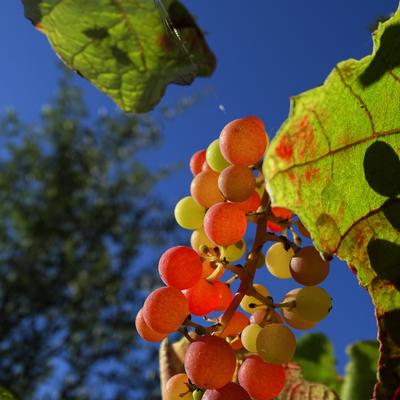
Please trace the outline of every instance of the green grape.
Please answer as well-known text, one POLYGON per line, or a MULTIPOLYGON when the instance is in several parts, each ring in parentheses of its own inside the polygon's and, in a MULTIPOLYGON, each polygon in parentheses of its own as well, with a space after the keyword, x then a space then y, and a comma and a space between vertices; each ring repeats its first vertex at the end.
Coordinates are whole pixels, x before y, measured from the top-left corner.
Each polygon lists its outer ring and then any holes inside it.
POLYGON ((323 289, 319 287, 310 286, 302 288, 297 294, 296 297, 296 308, 300 316, 305 320, 313 322, 319 321, 326 317, 332 308, 332 300, 329 294, 323 289))
POLYGON ((257 341, 257 337, 262 328, 260 325, 256 324, 251 324, 246 327, 243 330, 241 334, 241 340, 243 345, 249 352, 253 352, 253 353, 257 352, 257 347, 256 345, 257 341))
POLYGON ((267 268, 271 274, 278 278, 285 279, 291 278, 290 267, 289 267, 291 259, 295 254, 292 248, 289 248, 289 251, 285 250, 283 243, 277 242, 271 246, 268 250, 266 254, 265 261, 267 268))
POLYGON ((221 250, 221 256, 224 258, 229 262, 231 262, 239 260, 245 253, 246 249, 246 244, 244 240, 243 239, 238 242, 232 245, 222 247, 221 250))
MULTIPOLYGON (((258 310, 267 308, 267 306, 254 297, 246 295, 245 295, 242 300, 240 304, 241 305, 242 309, 252 314, 256 311, 258 310)), ((267 288, 260 284, 254 284, 253 287, 258 293, 265 297, 268 297, 269 295, 267 288)))
POLYGON ((183 228, 192 230, 200 228, 202 226, 205 214, 205 209, 196 202, 191 196, 188 196, 183 198, 176 204, 174 212, 177 223, 183 228))
POLYGON ((204 392, 201 390, 196 390, 192 392, 193 400, 201 400, 203 396, 204 392))
POLYGON ((219 172, 220 172, 230 165, 228 161, 226 161, 222 154, 220 150, 219 143, 219 139, 216 139, 209 145, 206 151, 206 160, 208 164, 214 171, 219 172))
POLYGON ((281 364, 288 363, 292 358, 296 349, 296 338, 289 328, 282 324, 278 323, 272 323, 265 326, 258 334, 256 343, 257 351, 261 358, 266 362, 274 364, 281 364))

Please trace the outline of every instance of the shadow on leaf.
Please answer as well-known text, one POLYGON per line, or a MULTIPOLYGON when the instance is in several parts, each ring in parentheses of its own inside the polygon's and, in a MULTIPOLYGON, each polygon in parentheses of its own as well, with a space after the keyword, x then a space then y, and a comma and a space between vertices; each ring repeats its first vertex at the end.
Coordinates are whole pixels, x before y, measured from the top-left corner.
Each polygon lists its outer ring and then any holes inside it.
POLYGON ((380 80, 385 73, 390 72, 395 68, 400 65, 400 25, 391 25, 393 26, 387 27, 381 38, 381 44, 377 52, 369 65, 359 79, 363 86, 368 86, 380 80))

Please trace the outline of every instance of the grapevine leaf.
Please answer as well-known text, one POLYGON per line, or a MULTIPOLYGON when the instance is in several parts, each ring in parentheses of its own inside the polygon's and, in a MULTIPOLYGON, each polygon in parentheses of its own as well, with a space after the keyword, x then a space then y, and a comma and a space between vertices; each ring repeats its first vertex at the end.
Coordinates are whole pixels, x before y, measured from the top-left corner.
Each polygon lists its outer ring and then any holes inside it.
POLYGON ((303 375, 305 380, 324 384, 339 393, 342 382, 342 379, 339 377, 336 369, 334 351, 331 343, 325 335, 318 333, 314 334, 306 334, 300 337, 297 341, 297 348, 294 361, 301 366, 303 375))
POLYGON ((364 400, 371 397, 376 379, 376 368, 378 357, 378 347, 376 341, 362 341, 350 346, 347 350, 350 360, 349 364, 346 367, 346 371, 345 380, 342 389, 341 396, 342 400, 364 400))
POLYGON ((109 0, 23 0, 25 15, 41 31, 46 34, 54 50, 67 65, 89 80, 99 89, 111 97, 124 111, 145 112, 153 108, 160 100, 168 83, 190 84, 196 76, 209 76, 215 67, 215 58, 205 42, 204 36, 192 17, 180 2, 173 0, 109 0))
POLYGON ((280 129, 267 152, 263 167, 272 201, 274 205, 288 208, 297 214, 311 235, 315 245, 320 250, 330 254, 336 254, 348 263, 352 270, 357 274, 360 284, 368 288, 376 309, 379 330, 380 350, 378 382, 375 392, 377 398, 391 399, 400 388, 400 291, 400 116, 400 8, 389 20, 379 26, 373 35, 374 47, 372 54, 358 61, 353 59, 338 63, 323 85, 293 98, 289 117, 280 129))

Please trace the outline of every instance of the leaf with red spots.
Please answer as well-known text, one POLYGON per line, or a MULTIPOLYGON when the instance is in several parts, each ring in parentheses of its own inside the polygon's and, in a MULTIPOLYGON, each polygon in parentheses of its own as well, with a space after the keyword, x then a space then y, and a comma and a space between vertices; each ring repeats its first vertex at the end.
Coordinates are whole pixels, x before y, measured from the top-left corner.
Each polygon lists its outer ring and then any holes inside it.
POLYGON ((93 83, 97 88, 107 94, 126 112, 143 112, 151 110, 161 99, 169 83, 189 84, 198 76, 208 76, 213 72, 215 65, 215 58, 207 45, 203 34, 188 11, 179 1, 171 0, 23 0, 26 16, 38 30, 46 34, 53 48, 65 64, 93 83))
POLYGON ((378 376, 379 381, 375 389, 375 399, 393 399, 400 390, 400 154, 400 8, 389 20, 379 26, 374 33, 374 49, 371 55, 357 61, 352 59, 339 63, 328 77, 323 85, 293 98, 289 117, 280 129, 267 151, 263 168, 273 205, 287 208, 297 214, 311 235, 316 247, 325 253, 336 254, 347 262, 352 270, 356 272, 361 285, 367 287, 374 303, 379 329, 380 351, 378 376))

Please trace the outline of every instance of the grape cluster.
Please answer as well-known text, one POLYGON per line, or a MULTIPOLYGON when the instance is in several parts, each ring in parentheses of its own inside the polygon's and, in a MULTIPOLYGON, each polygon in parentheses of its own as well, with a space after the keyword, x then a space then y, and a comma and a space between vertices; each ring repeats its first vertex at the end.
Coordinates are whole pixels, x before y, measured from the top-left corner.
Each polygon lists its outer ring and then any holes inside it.
POLYGON ((184 366, 186 373, 173 376, 167 383, 163 395, 164 400, 200 399, 207 400, 268 400, 278 396, 285 384, 285 364, 291 361, 296 349, 296 339, 290 328, 308 329, 314 326, 328 314, 332 306, 331 298, 325 290, 318 286, 329 274, 329 264, 313 246, 301 247, 302 240, 300 234, 308 237, 308 233, 297 217, 288 210, 271 206, 262 171, 262 158, 268 145, 268 138, 262 121, 253 116, 232 121, 224 127, 219 137, 204 150, 196 152, 190 160, 190 168, 194 176, 190 186, 190 195, 180 200, 175 206, 175 219, 180 226, 191 231, 191 246, 176 246, 165 251, 160 258, 158 268, 160 276, 166 286, 154 290, 146 299, 136 318, 136 329, 145 340, 160 341, 174 331, 179 331, 191 342, 185 356, 184 366), (291 278, 302 286, 289 291, 280 303, 275 303, 266 287, 253 281, 257 270, 265 265, 273 276, 283 279, 291 278), (256 223, 256 231, 249 250, 244 237, 249 223, 256 223), (236 280, 241 281, 238 290, 233 294, 230 286, 236 280), (194 322, 191 316, 203 316, 204 324, 194 322), (261 252, 267 242, 272 242, 265 255, 261 252), (205 316, 212 312, 220 313, 214 319, 205 316), (229 279, 221 280, 224 274, 230 274, 229 279))

